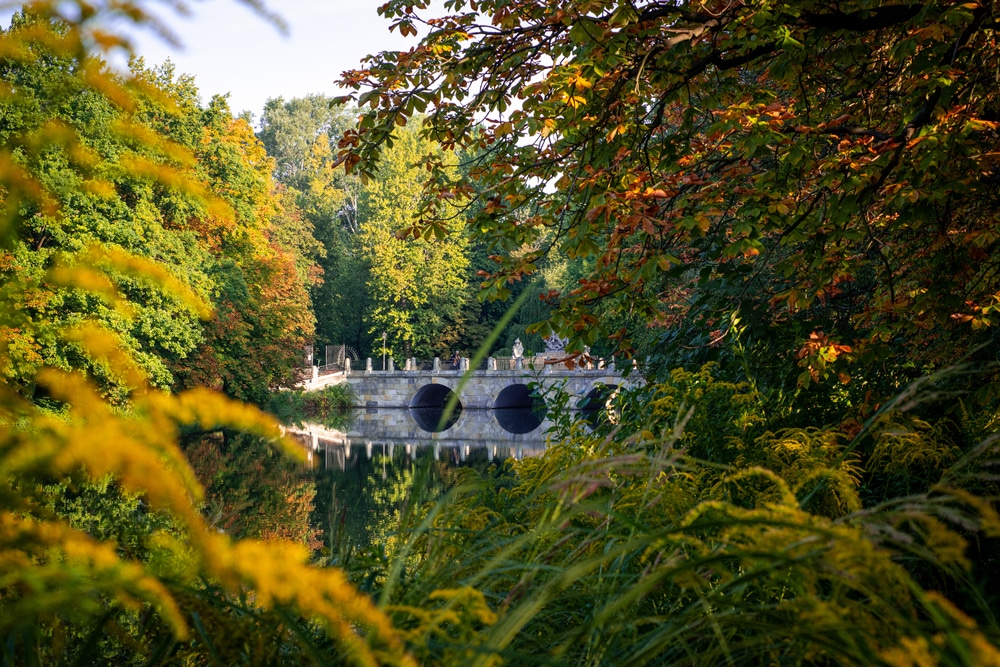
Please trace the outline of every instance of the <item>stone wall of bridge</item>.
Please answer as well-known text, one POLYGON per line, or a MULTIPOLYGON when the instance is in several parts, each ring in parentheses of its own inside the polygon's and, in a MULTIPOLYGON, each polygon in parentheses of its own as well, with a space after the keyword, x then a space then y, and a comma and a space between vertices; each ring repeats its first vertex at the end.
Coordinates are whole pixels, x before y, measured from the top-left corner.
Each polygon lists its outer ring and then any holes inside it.
POLYGON ((440 395, 443 389, 457 392, 463 409, 491 409, 503 390, 516 385, 539 384, 542 393, 562 386, 576 402, 581 400, 597 387, 607 385, 618 385, 622 383, 622 377, 611 369, 581 370, 559 370, 547 369, 542 371, 516 371, 502 370, 474 371, 460 387, 464 374, 459 371, 440 371, 436 372, 416 371, 351 372, 342 379, 352 387, 359 408, 414 408, 424 400, 440 395))

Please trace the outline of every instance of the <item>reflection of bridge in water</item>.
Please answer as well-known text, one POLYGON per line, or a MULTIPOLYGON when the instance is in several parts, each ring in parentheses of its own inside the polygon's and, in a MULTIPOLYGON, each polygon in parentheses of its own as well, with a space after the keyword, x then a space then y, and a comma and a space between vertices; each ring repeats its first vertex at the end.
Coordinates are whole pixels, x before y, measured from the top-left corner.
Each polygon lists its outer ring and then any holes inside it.
POLYGON ((354 417, 346 431, 330 429, 318 424, 304 424, 300 427, 287 427, 285 432, 296 437, 307 450, 308 457, 313 466, 320 464, 319 455, 327 468, 345 469, 351 457, 364 456, 369 459, 378 454, 388 455, 390 459, 400 447, 412 458, 429 449, 436 460, 450 459, 457 463, 464 461, 474 450, 486 448, 488 457, 497 460, 541 455, 545 449, 545 432, 550 422, 534 417, 535 428, 525 433, 515 433, 508 430, 512 421, 531 418, 531 411, 463 410, 450 428, 439 432, 426 431, 420 424, 420 415, 409 409, 354 410, 354 417))

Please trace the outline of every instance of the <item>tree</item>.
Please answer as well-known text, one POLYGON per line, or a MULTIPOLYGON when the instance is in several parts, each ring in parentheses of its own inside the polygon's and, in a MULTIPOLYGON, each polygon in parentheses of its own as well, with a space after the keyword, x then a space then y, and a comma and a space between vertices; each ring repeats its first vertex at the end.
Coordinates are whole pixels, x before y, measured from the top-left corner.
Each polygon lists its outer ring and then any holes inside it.
MULTIPOLYGON (((176 662, 282 660, 299 651, 328 653, 336 661, 412 663, 383 613, 349 584, 341 572, 307 567, 308 550, 300 545, 233 539, 209 527, 196 506, 203 493, 178 445, 181 431, 229 428, 258 435, 281 447, 278 425, 262 413, 200 387, 170 394, 162 372, 172 344, 180 356, 196 342, 197 318, 211 317, 205 297, 213 286, 203 266, 226 241, 207 249, 206 231, 235 230, 232 246, 257 250, 227 258, 254 259, 237 266, 265 281, 295 266, 255 242, 265 238, 264 217, 248 217, 263 185, 248 131, 220 113, 203 150, 220 163, 206 164, 182 143, 163 136, 163 126, 147 126, 140 117, 150 97, 171 106, 169 97, 143 77, 118 77, 107 70, 94 51, 128 46, 108 25, 154 23, 142 2, 110 4, 34 2, 0 34, 0 229, 0 497, 0 632, 5 662, 20 664, 176 662), (205 184, 226 159, 235 167, 252 163, 215 192, 205 184), (162 306, 167 312, 158 320, 148 316, 162 306), (288 623, 303 631, 290 638, 288 623)), ((201 137, 207 128, 182 115, 177 127, 201 137)), ((280 321, 264 331, 282 330, 292 316, 265 314, 280 321)), ((281 295, 265 294, 283 308, 281 295)), ((309 499, 297 491, 303 512, 309 499)))
MULTIPOLYGON (((411 51, 382 53, 342 79, 364 112, 358 128, 345 134, 340 153, 347 166, 371 177, 398 124, 419 116, 425 137, 459 148, 480 147, 489 157, 471 175, 487 202, 470 222, 475 233, 494 245, 503 266, 485 282, 485 295, 504 297, 510 280, 532 273, 539 258, 549 251, 593 260, 593 267, 574 290, 552 295, 552 327, 572 335, 576 349, 607 334, 624 338, 649 323, 703 335, 706 342, 733 332, 727 313, 786 337, 785 350, 805 349, 821 327, 829 337, 827 352, 843 337, 860 360, 888 359, 888 342, 919 364, 949 364, 986 337, 978 333, 1000 322, 995 151, 1000 110, 993 78, 998 65, 993 6, 979 2, 892 4, 862 0, 830 6, 808 2, 724 3, 496 0, 449 2, 447 15, 424 21, 419 14, 429 3, 391 0, 379 10, 405 35, 424 22, 425 35, 411 51), (611 303, 625 325, 613 330, 592 311, 596 302, 611 303), (506 252, 550 237, 536 252, 518 256, 506 252)), ((431 171, 426 202, 471 192, 468 185, 431 171)), ((433 220, 426 215, 414 231, 420 234, 433 220)))
MULTIPOLYGON (((168 362, 188 355, 202 338, 197 315, 184 301, 170 297, 137 275, 115 270, 109 278, 125 301, 116 305, 97 295, 46 280, 46 272, 55 264, 83 264, 94 245, 156 259, 167 270, 182 277, 189 288, 203 295, 207 280, 203 267, 208 256, 196 242, 195 235, 172 218, 178 204, 196 199, 155 181, 156 162, 173 149, 167 142, 140 144, 130 135, 145 129, 134 110, 117 104, 87 83, 88 69, 97 66, 28 38, 33 32, 43 36, 51 29, 42 17, 24 13, 15 15, 5 39, 25 42, 25 58, 5 58, 0 64, 3 80, 18 91, 1 99, 0 140, 11 149, 10 158, 45 190, 49 202, 24 202, 23 224, 6 228, 11 240, 1 251, 5 260, 0 271, 12 297, 22 300, 16 319, 3 329, 12 342, 10 363, 2 373, 31 395, 30 379, 42 365, 83 369, 99 380, 106 395, 123 398, 119 380, 89 361, 78 345, 65 345, 54 332, 62 328, 94 319, 116 334, 157 387, 169 387, 173 381, 168 362), (75 135, 80 139, 77 146, 63 144, 75 135)), ((65 30, 51 33, 65 39, 65 30)), ((115 85, 127 86, 120 78, 115 85)))
POLYGON ((421 139, 413 129, 404 129, 397 134, 381 169, 364 185, 359 199, 358 216, 360 222, 359 247, 370 265, 369 294, 374 303, 371 328, 373 332, 386 331, 393 353, 426 358, 445 355, 461 338, 464 326, 462 308, 468 297, 466 270, 468 266, 467 242, 453 206, 441 205, 438 214, 451 216, 434 229, 416 237, 402 238, 404 230, 411 227, 419 209, 422 161, 429 159, 442 159, 438 146, 433 142, 421 139))
POLYGON ((133 67, 138 78, 169 96, 166 100, 148 96, 142 105, 140 117, 150 128, 163 128, 168 137, 192 152, 194 176, 225 205, 229 214, 223 216, 176 197, 161 198, 159 205, 169 214, 168 225, 194 233, 198 249, 204 252, 201 269, 208 279, 206 287, 217 313, 203 328, 204 340, 190 355, 177 355, 171 363, 183 386, 219 386, 229 395, 263 404, 270 389, 290 383, 301 362, 302 345, 312 337, 314 324, 307 289, 318 279, 317 259, 322 250, 312 237, 312 228, 302 221, 295 207, 270 177, 273 164, 245 120, 233 117, 224 98, 215 97, 202 109, 196 87, 189 77, 177 77, 171 64, 148 71, 140 60, 133 67))
POLYGON ((267 152, 275 161, 274 177, 299 191, 307 191, 310 179, 315 177, 316 167, 313 157, 318 144, 326 144, 328 156, 345 129, 354 124, 354 117, 348 110, 334 106, 332 98, 322 95, 309 95, 287 101, 280 97, 267 100, 260 121, 260 129, 257 133, 267 152))
POLYGON ((310 292, 316 321, 316 338, 319 345, 346 344, 357 350, 369 350, 372 336, 365 322, 372 308, 367 294, 368 266, 357 250, 354 235, 358 232, 357 200, 360 189, 359 180, 336 169, 333 148, 343 132, 354 120, 350 111, 332 106, 332 99, 320 94, 286 101, 279 97, 268 101, 261 119, 261 128, 257 135, 275 162, 274 176, 285 188, 286 209, 302 220, 299 237, 313 239, 320 249, 315 255, 316 266, 321 272, 312 283, 310 292))

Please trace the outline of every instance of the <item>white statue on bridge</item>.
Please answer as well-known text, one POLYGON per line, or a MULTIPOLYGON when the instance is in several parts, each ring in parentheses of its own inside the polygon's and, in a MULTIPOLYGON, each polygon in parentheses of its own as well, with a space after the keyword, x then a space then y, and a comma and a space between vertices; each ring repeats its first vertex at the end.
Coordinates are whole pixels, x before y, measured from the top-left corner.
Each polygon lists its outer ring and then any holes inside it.
POLYGON ((569 340, 568 338, 563 338, 554 333, 552 333, 545 341, 546 352, 552 354, 565 353, 565 347, 569 340))
POLYGON ((514 359, 520 359, 523 355, 523 345, 518 337, 514 343, 512 347, 512 354, 514 359))

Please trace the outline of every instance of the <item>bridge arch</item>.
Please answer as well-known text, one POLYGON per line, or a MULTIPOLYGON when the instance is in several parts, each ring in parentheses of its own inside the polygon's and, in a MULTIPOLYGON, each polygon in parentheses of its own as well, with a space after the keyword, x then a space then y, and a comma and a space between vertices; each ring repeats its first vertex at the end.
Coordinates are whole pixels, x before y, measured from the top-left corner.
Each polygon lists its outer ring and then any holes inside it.
POLYGON ((528 385, 521 383, 515 383, 502 388, 492 402, 491 409, 494 417, 501 428, 510 433, 517 434, 528 433, 538 428, 546 417, 547 409, 543 398, 531 390, 528 385))
MULTIPOLYGON (((433 383, 420 386, 409 402, 409 408, 444 408, 450 398, 454 393, 448 386, 438 383, 433 383)), ((461 408, 461 402, 457 405, 461 408)))
POLYGON ((527 384, 519 383, 514 383, 503 387, 494 399, 491 408, 496 409, 525 408, 536 410, 540 408, 543 412, 546 408, 544 400, 541 396, 536 393, 532 392, 527 384))
POLYGON ((443 420, 444 410, 454 393, 449 387, 443 384, 431 383, 420 387, 409 401, 409 411, 412 418, 422 430, 429 432, 440 432, 451 428, 461 416, 463 407, 460 401, 456 402, 453 410, 447 420, 443 420))
POLYGON ((605 409, 607 403, 617 392, 619 388, 617 384, 596 383, 578 402, 576 407, 581 410, 598 410, 605 409))

